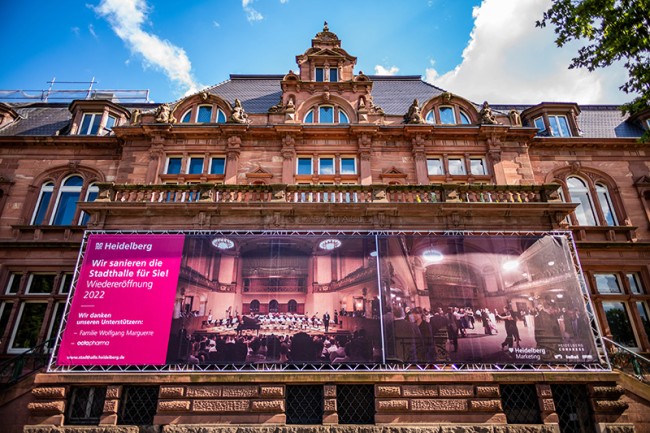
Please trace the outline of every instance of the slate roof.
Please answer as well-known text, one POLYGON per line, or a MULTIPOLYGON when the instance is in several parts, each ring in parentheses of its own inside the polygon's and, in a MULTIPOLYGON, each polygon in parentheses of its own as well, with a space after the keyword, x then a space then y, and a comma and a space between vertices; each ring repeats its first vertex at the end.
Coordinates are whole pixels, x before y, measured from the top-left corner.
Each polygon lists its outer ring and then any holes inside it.
MULTIPOLYGON (((238 97, 247 113, 265 113, 280 101, 282 75, 231 75, 230 79, 203 90, 209 93, 217 95, 232 104, 238 97)), ((373 83, 372 92, 374 103, 382 108, 386 114, 401 116, 406 113, 414 99, 418 99, 421 104, 433 97, 440 95, 444 90, 423 81, 420 76, 368 76, 373 83)), ((8 104, 19 114, 20 119, 0 129, 0 136, 51 136, 67 127, 71 119, 71 114, 68 109, 68 103, 40 103, 8 104)), ((617 106, 609 105, 580 105, 581 113, 577 119, 583 133, 582 137, 605 138, 617 138, 640 137, 643 132, 639 126, 625 121, 628 117, 622 116, 617 106)), ((505 105, 491 104, 494 111, 506 113, 513 108, 521 111, 534 105, 505 105)), ((153 109, 159 104, 121 104, 130 111, 136 108, 147 110, 153 109)), ((476 104, 477 110, 481 108, 476 104)))

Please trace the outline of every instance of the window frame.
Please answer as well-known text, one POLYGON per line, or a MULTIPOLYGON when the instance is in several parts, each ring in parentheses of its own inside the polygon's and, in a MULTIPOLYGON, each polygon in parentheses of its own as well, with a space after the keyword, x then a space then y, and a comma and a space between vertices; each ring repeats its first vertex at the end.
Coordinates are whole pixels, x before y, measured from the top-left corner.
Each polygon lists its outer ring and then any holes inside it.
POLYGON ((208 169, 207 173, 208 175, 217 176, 221 176, 225 175, 226 169, 227 158, 224 156, 210 156, 208 169), (223 168, 221 173, 212 173, 213 169, 214 163, 215 160, 219 160, 223 161, 223 162, 222 166, 223 168))
POLYGON ((103 112, 96 112, 91 111, 85 112, 82 115, 81 121, 78 128, 77 135, 93 135, 91 136, 101 135, 102 121, 103 112), (90 120, 88 125, 86 127, 84 132, 84 120, 90 115, 90 120), (92 131, 96 127, 95 133, 92 131))
POLYGON ((10 337, 6 347, 6 354, 20 354, 29 351, 32 347, 24 348, 16 348, 14 347, 16 336, 18 333, 19 328, 21 328, 24 311, 27 304, 42 304, 46 306, 36 338, 35 345, 39 345, 39 337, 41 333, 47 312, 47 308, 48 300, 35 300, 27 300, 20 302, 19 309, 16 315, 16 317, 12 324, 12 329, 10 337))
POLYGON ((318 175, 321 176, 332 176, 336 175, 336 166, 335 157, 331 156, 319 156, 318 161, 318 175), (327 173, 323 172, 323 161, 330 161, 330 166, 331 172, 327 173))
POLYGON ((314 173, 314 164, 313 157, 306 157, 298 156, 296 159, 296 170, 295 172, 297 176, 312 176, 314 173), (300 172, 300 161, 302 160, 304 161, 309 160, 310 164, 310 168, 309 173, 304 173, 300 172))
MULTIPOLYGON (((63 178, 60 184, 56 195, 56 199, 50 215, 49 225, 66 226, 72 225, 73 220, 79 222, 75 217, 80 211, 76 203, 80 201, 83 194, 84 195, 87 185, 82 175, 74 173, 63 178), (77 194, 78 198, 74 202, 74 211, 68 224, 54 224, 62 208, 61 197, 67 193, 77 194), (65 183, 76 177, 81 180, 81 185, 65 185, 65 183)), ((71 205, 69 201, 65 201, 65 205, 66 207, 71 205)), ((65 210, 64 210, 61 218, 65 218, 65 210)))
POLYGON ((579 206, 569 215, 570 226, 601 227, 618 227, 619 221, 624 220, 625 212, 622 204, 618 198, 611 193, 612 189, 609 181, 605 180, 602 176, 594 181, 590 176, 582 172, 575 173, 571 172, 563 176, 556 176, 555 180, 559 182, 562 186, 562 197, 565 202, 579 204, 579 206), (589 224, 590 221, 582 219, 575 211, 585 212, 582 208, 582 201, 574 201, 572 190, 581 195, 575 198, 584 197, 590 206, 588 210, 593 218, 593 224, 589 224), (585 188, 576 189, 570 186, 570 182, 574 179, 581 183, 585 188), (604 197, 608 210, 611 211, 611 220, 609 220, 601 202, 604 197), (611 221, 615 225, 610 225, 611 221))
POLYGON ((341 156, 339 162, 339 171, 342 176, 353 175, 355 176, 358 175, 357 159, 356 157, 348 156, 341 156), (353 172, 349 172, 345 171, 343 165, 344 161, 352 161, 353 167, 353 172))
POLYGON ((169 156, 167 156, 165 165, 164 172, 163 174, 170 175, 178 175, 182 174, 183 170, 184 160, 183 156, 173 155, 169 156), (171 160, 179 160, 180 163, 178 167, 178 172, 169 173, 169 168, 171 160))
POLYGON ((205 170, 205 159, 204 155, 189 155, 187 158, 187 162, 185 172, 185 174, 192 176, 200 175, 204 174, 205 170), (199 159, 201 163, 200 166, 200 172, 192 172, 193 165, 193 161, 198 161, 199 159))

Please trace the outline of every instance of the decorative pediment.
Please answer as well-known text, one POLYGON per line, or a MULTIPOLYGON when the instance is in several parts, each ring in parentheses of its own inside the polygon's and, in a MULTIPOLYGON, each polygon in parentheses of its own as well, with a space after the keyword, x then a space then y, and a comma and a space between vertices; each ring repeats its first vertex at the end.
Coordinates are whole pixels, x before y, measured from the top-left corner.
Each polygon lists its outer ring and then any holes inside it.
POLYGON ((273 174, 262 168, 259 164, 258 167, 255 169, 247 173, 246 174, 247 179, 269 179, 273 177, 273 174))
POLYGON ((396 180, 403 180, 407 178, 407 174, 393 166, 391 168, 384 172, 380 174, 380 178, 385 182, 389 182, 391 180, 395 181, 396 180))

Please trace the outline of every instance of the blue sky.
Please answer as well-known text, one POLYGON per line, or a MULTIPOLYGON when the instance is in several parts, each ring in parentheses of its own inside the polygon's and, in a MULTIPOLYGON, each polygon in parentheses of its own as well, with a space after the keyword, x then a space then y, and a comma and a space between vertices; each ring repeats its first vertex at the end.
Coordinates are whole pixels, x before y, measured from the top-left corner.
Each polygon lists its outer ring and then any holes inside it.
MULTIPOLYGON (((552 29, 536 29, 534 23, 549 5, 550 0, 330 0, 322 3, 311 0, 212 0, 158 1, 149 0, 21 1, 1 0, 0 34, 7 43, 2 52, 4 67, 0 69, 0 89, 46 89, 48 81, 97 81, 96 89, 149 89, 154 101, 170 101, 204 87, 227 80, 230 74, 283 74, 296 67, 295 56, 305 51, 325 20, 342 41, 342 47, 357 58, 356 72, 362 71, 367 74, 395 74, 418 75, 438 86, 475 101, 488 100, 492 103, 534 103, 553 100, 587 103, 621 103, 632 98, 617 90, 626 79, 620 66, 594 73, 566 69, 577 46, 560 49, 553 44, 552 29)), ((69 87, 59 83, 58 89, 69 87)))

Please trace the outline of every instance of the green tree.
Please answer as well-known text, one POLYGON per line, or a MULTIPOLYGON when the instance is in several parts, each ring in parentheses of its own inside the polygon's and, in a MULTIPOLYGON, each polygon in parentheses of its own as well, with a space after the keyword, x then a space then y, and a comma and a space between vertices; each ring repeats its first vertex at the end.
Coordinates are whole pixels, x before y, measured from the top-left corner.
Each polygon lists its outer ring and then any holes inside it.
POLYGON ((586 43, 572 60, 569 68, 585 67, 590 71, 609 66, 621 60, 628 71, 628 79, 620 88, 623 92, 640 95, 622 106, 623 111, 632 114, 650 107, 650 0, 553 0, 552 5, 544 14, 542 19, 536 22, 537 27, 554 26, 556 35, 556 43, 559 48, 573 40, 580 40, 586 43))

